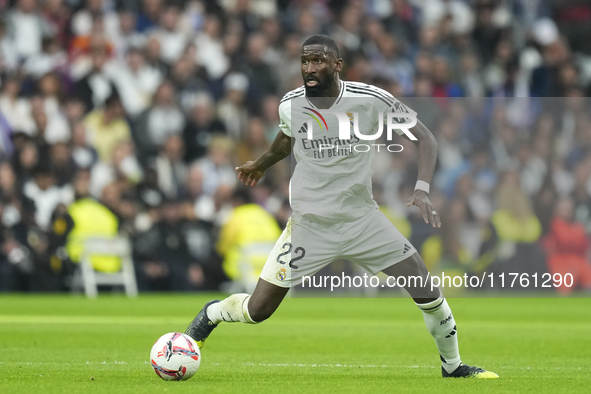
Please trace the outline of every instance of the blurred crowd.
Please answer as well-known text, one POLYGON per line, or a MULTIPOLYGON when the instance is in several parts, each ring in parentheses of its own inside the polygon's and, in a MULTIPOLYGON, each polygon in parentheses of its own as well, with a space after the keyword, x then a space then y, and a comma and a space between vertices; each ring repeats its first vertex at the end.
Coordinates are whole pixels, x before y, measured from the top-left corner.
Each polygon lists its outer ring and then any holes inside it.
MULTIPOLYGON (((374 182, 376 200, 419 250, 432 270, 451 268, 476 273, 488 270, 576 274, 576 287, 591 288, 588 248, 591 229, 591 104, 586 98, 591 92, 591 5, 585 0, 201 0, 186 1, 136 0, 0 0, 0 291, 66 291, 77 259, 76 242, 93 232, 106 236, 122 234, 132 240, 136 271, 141 290, 187 290, 218 289, 221 282, 240 278, 240 251, 250 244, 273 242, 289 218, 288 190, 290 161, 272 167, 258 186, 246 191, 238 186, 234 167, 256 157, 270 146, 278 130, 278 103, 286 92, 302 85, 299 56, 302 42, 313 33, 330 34, 338 43, 346 65, 340 77, 381 86, 413 108, 439 141, 439 157, 432 198, 442 215, 445 230, 434 233, 405 204, 416 180, 417 153, 409 143, 401 154, 379 155, 374 182)), ((94 262, 97 270, 114 271, 118 267, 107 260, 94 262)))

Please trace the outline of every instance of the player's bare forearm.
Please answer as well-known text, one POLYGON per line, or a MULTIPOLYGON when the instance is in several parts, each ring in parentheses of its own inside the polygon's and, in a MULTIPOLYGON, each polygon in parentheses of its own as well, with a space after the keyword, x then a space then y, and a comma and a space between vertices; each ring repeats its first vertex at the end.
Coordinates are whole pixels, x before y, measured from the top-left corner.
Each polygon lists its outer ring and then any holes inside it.
POLYGON ((263 176, 266 170, 278 162, 286 158, 291 152, 291 138, 281 131, 279 131, 270 148, 268 149, 255 160, 254 161, 250 161, 235 169, 239 172, 238 177, 246 186, 254 186, 263 176))
POLYGON ((417 141, 413 141, 418 149, 418 180, 426 182, 430 184, 432 180, 437 160, 438 148, 437 142, 433 135, 429 130, 422 122, 418 121, 417 125, 410 131, 417 137, 417 141))
MULTIPOLYGON (((438 149, 437 142, 432 134, 429 130, 422 122, 418 121, 417 125, 410 130, 418 141, 411 141, 418 147, 418 180, 430 184, 433 177, 436 164, 438 149)), ((441 228, 441 223, 439 215, 430 200, 427 192, 416 189, 407 204, 408 206, 415 205, 420 208, 425 222, 430 224, 434 227, 441 228)))
POLYGON ((286 158, 291 152, 291 138, 281 131, 277 135, 275 139, 269 149, 267 150, 258 158, 254 162, 258 169, 264 172, 269 168, 278 162, 286 158))

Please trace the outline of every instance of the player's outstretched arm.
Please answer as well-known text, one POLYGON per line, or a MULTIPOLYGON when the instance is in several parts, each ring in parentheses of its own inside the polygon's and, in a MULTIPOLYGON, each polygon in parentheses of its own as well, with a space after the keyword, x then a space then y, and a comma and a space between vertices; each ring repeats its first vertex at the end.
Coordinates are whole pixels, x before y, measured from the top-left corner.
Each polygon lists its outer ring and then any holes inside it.
MULTIPOLYGON (((417 138, 417 141, 411 141, 418 147, 418 180, 430 184, 432 180, 435 168, 437 157, 437 143, 434 137, 427 127, 422 122, 418 121, 417 125, 411 129, 412 134, 417 138)), ((430 200, 427 192, 416 189, 406 205, 409 207, 413 205, 420 207, 425 223, 430 223, 433 227, 440 228, 441 224, 440 217, 430 200)))
POLYGON ((243 165, 235 168, 238 172, 238 177, 246 186, 255 186, 263 176, 266 170, 278 162, 290 155, 292 146, 291 143, 291 137, 287 136, 283 131, 279 131, 270 148, 266 150, 263 154, 253 161, 249 161, 243 165))

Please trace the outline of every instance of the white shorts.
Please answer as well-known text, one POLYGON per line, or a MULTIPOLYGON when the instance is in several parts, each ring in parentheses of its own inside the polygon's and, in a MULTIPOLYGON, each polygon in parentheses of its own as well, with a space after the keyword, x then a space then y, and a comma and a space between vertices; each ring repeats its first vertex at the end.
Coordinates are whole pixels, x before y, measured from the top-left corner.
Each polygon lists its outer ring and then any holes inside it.
POLYGON ((345 259, 357 264, 373 274, 377 273, 411 256, 417 251, 411 244, 385 216, 377 209, 365 216, 352 222, 319 221, 301 220, 297 223, 291 218, 270 254, 261 273, 260 277, 266 281, 281 287, 287 288, 300 284, 303 276, 311 276, 332 262, 339 259, 345 259))

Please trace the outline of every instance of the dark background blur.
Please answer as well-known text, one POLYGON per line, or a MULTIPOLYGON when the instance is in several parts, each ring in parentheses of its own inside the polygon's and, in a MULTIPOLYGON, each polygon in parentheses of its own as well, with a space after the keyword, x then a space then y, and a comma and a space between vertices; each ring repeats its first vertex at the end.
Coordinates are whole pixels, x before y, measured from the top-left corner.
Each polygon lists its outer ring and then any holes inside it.
MULTIPOLYGON (((268 171, 262 183, 248 192, 238 188, 234 167, 255 158, 267 148, 279 130, 277 108, 282 95, 302 84, 299 61, 300 44, 313 33, 328 33, 339 43, 345 63, 341 78, 378 85, 410 105, 438 139, 440 153, 431 195, 443 218, 443 229, 434 233, 405 203, 416 182, 416 154, 408 143, 403 153, 379 158, 374 182, 375 196, 385 212, 419 250, 431 270, 572 273, 578 288, 591 288, 591 269, 588 251, 591 226, 591 103, 585 99, 591 91, 591 2, 582 0, 353 0, 334 1, 210 0, 198 1, 0 0, 0 291, 68 291, 79 251, 76 245, 93 231, 102 236, 124 235, 132 241, 134 262, 141 290, 213 290, 229 279, 239 280, 239 253, 249 244, 274 241, 289 217, 288 192, 289 164, 287 160, 268 171)), ((93 261, 96 269, 107 272, 118 269, 116 261, 93 261)))

